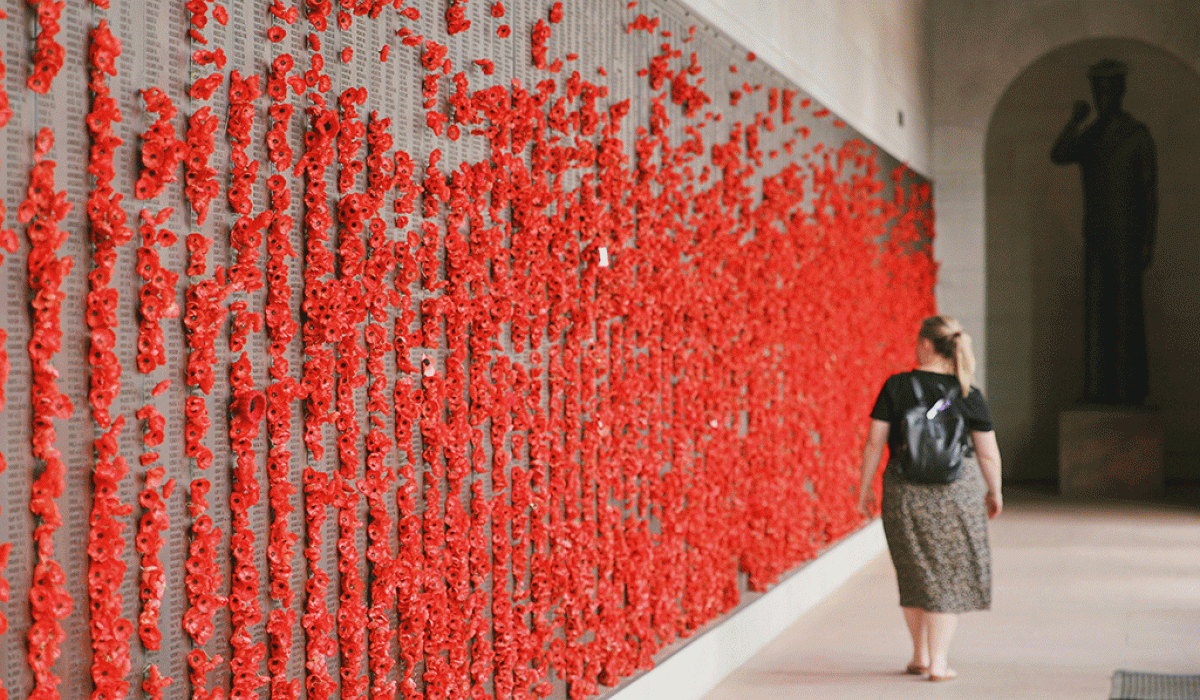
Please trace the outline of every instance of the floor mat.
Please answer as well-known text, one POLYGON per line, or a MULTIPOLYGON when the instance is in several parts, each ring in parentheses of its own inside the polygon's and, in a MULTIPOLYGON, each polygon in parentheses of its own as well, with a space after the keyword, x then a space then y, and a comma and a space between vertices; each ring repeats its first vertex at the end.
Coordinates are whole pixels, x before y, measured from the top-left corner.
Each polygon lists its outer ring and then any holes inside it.
POLYGON ((1200 700, 1200 675, 1179 675, 1138 672, 1119 670, 1113 673, 1110 700, 1200 700))

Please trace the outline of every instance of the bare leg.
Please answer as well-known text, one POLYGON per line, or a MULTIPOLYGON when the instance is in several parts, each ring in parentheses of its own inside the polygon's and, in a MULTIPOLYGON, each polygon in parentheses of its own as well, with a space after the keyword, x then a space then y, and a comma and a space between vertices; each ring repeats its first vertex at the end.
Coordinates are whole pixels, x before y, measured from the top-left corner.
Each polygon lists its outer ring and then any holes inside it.
POLYGON ((952 677, 956 674, 948 665, 948 652, 957 625, 958 615, 951 613, 936 613, 924 612, 928 632, 929 652, 929 666, 931 676, 946 677, 952 677))
POLYGON ((903 614, 913 642, 913 653, 909 668, 928 668, 930 661, 928 638, 928 628, 926 622, 926 612, 918 608, 902 607, 903 614))

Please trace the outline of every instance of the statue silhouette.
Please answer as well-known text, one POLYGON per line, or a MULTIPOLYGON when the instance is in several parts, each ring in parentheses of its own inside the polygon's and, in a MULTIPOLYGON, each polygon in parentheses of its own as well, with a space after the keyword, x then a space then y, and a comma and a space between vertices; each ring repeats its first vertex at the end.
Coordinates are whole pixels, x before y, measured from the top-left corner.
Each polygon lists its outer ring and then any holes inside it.
POLYGON ((1106 59, 1092 66, 1088 71, 1097 113, 1096 120, 1080 132, 1091 110, 1086 100, 1076 101, 1073 113, 1054 145, 1051 158, 1057 164, 1080 163, 1084 192, 1085 324, 1085 378, 1082 402, 1115 405, 1142 405, 1148 393, 1148 374, 1141 276, 1150 263, 1154 244, 1157 214, 1156 159, 1154 143, 1146 126, 1120 107, 1125 90, 1126 64, 1106 59))

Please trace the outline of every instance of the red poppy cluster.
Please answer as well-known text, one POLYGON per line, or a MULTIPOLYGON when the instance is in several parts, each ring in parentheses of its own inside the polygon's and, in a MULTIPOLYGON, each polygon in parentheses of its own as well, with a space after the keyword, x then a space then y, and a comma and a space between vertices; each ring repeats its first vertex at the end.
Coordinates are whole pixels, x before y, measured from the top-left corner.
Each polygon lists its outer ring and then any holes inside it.
MULTIPOLYGON (((12 117, 13 113, 9 96, 3 81, 7 73, 7 68, 3 61, 3 55, 0 51, 0 128, 4 127, 12 117)), ((2 10, 0 10, 0 20, 8 18, 7 14, 2 10)))
MULTIPOLYGON (((204 106, 189 117, 186 139, 187 154, 184 161, 185 169, 185 195, 193 211, 197 217, 197 223, 202 225, 206 220, 211 202, 219 195, 220 186, 216 178, 217 170, 209 164, 215 148, 215 134, 219 127, 219 117, 213 114, 210 107, 204 106)), ((210 77, 218 78, 212 88, 201 95, 192 94, 193 99, 208 99, 224 77, 221 73, 213 73, 210 77)))
POLYGON ((188 153, 187 144, 177 138, 171 122, 178 113, 169 95, 159 88, 154 87, 141 91, 146 111, 157 115, 156 121, 142 134, 141 171, 135 186, 135 197, 141 201, 159 196, 163 193, 167 184, 176 181, 178 168, 188 153))
POLYGON ((212 486, 207 479, 197 478, 191 482, 188 505, 192 519, 191 540, 185 565, 185 591, 189 605, 183 615, 182 628, 188 634, 194 648, 187 656, 190 683, 193 690, 192 697, 207 700, 219 700, 224 696, 221 688, 208 689, 208 674, 225 660, 219 654, 210 657, 203 647, 216 631, 214 616, 227 605, 227 598, 219 593, 223 582, 217 555, 221 547, 222 531, 215 527, 212 518, 207 512, 209 505, 206 497, 212 486))
MULTIPOLYGON (((398 456, 396 501, 398 551, 390 567, 396 590, 400 672, 399 687, 405 698, 420 697, 421 680, 416 671, 424 655, 425 625, 428 615, 422 596, 423 542, 421 522, 417 506, 418 483, 414 445, 414 433, 421 416, 420 404, 412 400, 415 368, 410 360, 413 350, 419 343, 419 335, 412 330, 416 316, 410 291, 420 276, 413 252, 419 245, 418 235, 410 229, 405 240, 395 243, 394 256, 396 265, 394 287, 397 298, 393 336, 396 377, 393 393, 394 444, 398 456)), ((416 165, 408 153, 398 148, 395 153, 394 192, 393 210, 396 215, 395 226, 401 229, 408 227, 410 215, 415 212, 415 201, 422 188, 413 178, 416 165)))
POLYGON ((266 399, 263 393, 254 388, 251 362, 244 351, 231 367, 230 378, 232 397, 230 406, 229 437, 235 457, 229 502, 232 524, 230 551, 232 558, 231 590, 228 599, 230 614, 232 652, 230 662, 232 681, 231 698, 255 698, 257 689, 270 679, 258 673, 267 654, 266 644, 255 640, 254 628, 263 621, 260 601, 260 578, 256 563, 254 530, 250 523, 249 510, 259 502, 260 490, 255 473, 258 467, 256 453, 253 445, 266 411, 266 399))
MULTIPOLYGON (((231 367, 230 382, 232 396, 229 411, 229 439, 235 456, 229 504, 232 519, 231 550, 233 562, 231 591, 229 597, 232 630, 231 641, 232 697, 254 697, 259 687, 269 680, 258 673, 267 654, 266 645, 254 639, 254 628, 263 618, 260 600, 260 575, 256 563, 255 532, 250 522, 250 511, 260 500, 260 487, 256 475, 258 460, 254 444, 267 409, 265 395, 255 387, 249 354, 244 351, 249 333, 262 331, 262 315, 249 309, 247 299, 238 298, 229 305, 231 313, 230 352, 241 354, 231 367)), ((252 186, 257 180, 259 161, 249 159, 247 153, 255 114, 254 101, 260 97, 259 76, 242 77, 236 69, 229 76, 229 112, 226 131, 230 142, 232 167, 227 195, 231 209, 240 215, 230 231, 230 247, 235 257, 227 275, 230 289, 239 295, 250 294, 263 287, 262 273, 258 266, 264 230, 272 218, 270 210, 252 218, 252 186)))
MULTIPOLYGON (((183 322, 188 349, 186 380, 193 393, 185 399, 184 456, 193 459, 196 469, 205 470, 212 466, 213 452, 204 442, 211 425, 206 397, 213 389, 215 380, 213 368, 217 360, 216 345, 229 310, 223 303, 231 291, 223 269, 219 268, 211 279, 203 277, 207 270, 206 257, 213 241, 197 232, 187 236, 189 283, 186 290, 183 322)), ((209 505, 207 497, 212 485, 207 478, 197 477, 190 482, 188 503, 191 525, 184 588, 188 603, 181 624, 194 647, 187 657, 192 697, 204 700, 218 700, 224 695, 221 688, 208 689, 208 674, 224 661, 221 655, 211 656, 202 648, 216 631, 214 616, 227 605, 227 598, 221 594, 223 578, 217 556, 221 548, 222 533, 208 513, 209 505)))
POLYGON ((336 696, 337 684, 328 667, 328 658, 338 651, 334 635, 334 617, 330 613, 326 602, 330 578, 321 566, 321 548, 324 543, 323 526, 327 518, 326 509, 332 502, 329 474, 307 466, 303 472, 304 480, 305 541, 309 545, 304 549, 309 571, 305 586, 306 600, 301 622, 307 638, 305 667, 306 671, 305 686, 308 697, 326 700, 336 696))
MULTIPOLYGON (((263 76, 238 72, 238 53, 203 32, 232 18, 213 0, 187 0, 193 46, 186 137, 176 138, 174 101, 159 87, 140 92, 154 123, 143 133, 137 199, 165 197, 182 163, 189 216, 185 287, 178 289, 170 206, 141 211, 138 287, 112 277, 132 235, 114 181, 117 109, 105 81, 115 74, 120 45, 103 21, 91 34, 87 220, 93 245, 87 308, 95 492, 87 536, 89 623, 94 697, 129 696, 132 634, 146 652, 139 685, 150 698, 165 696, 167 639, 180 623, 190 643, 185 694, 197 699, 313 697, 585 698, 654 663, 657 652, 737 606, 744 583, 758 591, 860 524, 852 497, 863 412, 879 380, 908 360, 911 329, 932 310, 931 193, 904 167, 884 174, 873 148, 852 138, 780 161, 827 111, 787 88, 747 81, 730 92, 737 111, 711 105, 733 80, 725 71, 707 90, 699 52, 687 55, 655 16, 620 20, 648 54, 637 99, 609 100, 608 89, 562 67, 578 55, 551 56, 551 31, 564 20, 563 3, 549 1, 529 32, 531 59, 543 79, 471 85, 502 65, 461 54, 462 38, 439 43, 435 25, 452 36, 506 16, 504 4, 453 0, 426 15, 398 0, 331 0, 266 1, 272 43, 303 15, 310 27, 304 60, 279 52, 263 76), (137 315, 137 366, 144 373, 185 373, 182 440, 153 400, 136 411, 142 430, 136 581, 126 581, 123 532, 131 509, 118 498, 128 468, 120 453, 118 319, 137 315), (358 21, 379 21, 388 5, 412 25, 396 32, 421 69, 426 131, 392 137, 393 120, 369 107, 385 86, 353 83, 386 68, 344 44, 358 21), (175 562, 169 510, 175 481, 188 484, 187 556, 175 562), (181 620, 163 620, 165 592, 178 575, 185 600, 181 620), (181 314, 186 366, 166 353, 171 320, 181 314), (137 627, 121 617, 123 598, 138 586, 137 627), (229 505, 228 533, 213 519, 229 505), (118 302, 136 290, 135 313, 118 302), (203 478, 220 454, 219 476, 203 478)), ((39 133, 28 196, 18 213, 29 234, 30 358, 35 565, 28 646, 36 699, 59 697, 54 666, 73 604, 53 549, 65 472, 54 424, 72 414, 52 359, 63 343, 65 194, 55 191, 52 133, 39 133)), ((0 355, 0 393, 9 367, 0 355)))
POLYGON ((299 11, 297 7, 293 6, 287 6, 280 0, 273 0, 272 4, 267 7, 269 13, 281 21, 289 25, 293 24, 299 17, 299 11))
POLYGON ((165 334, 161 325, 164 319, 175 319, 181 314, 176 300, 176 285, 180 275, 163 267, 156 246, 168 248, 177 242, 176 234, 165 228, 158 228, 166 223, 173 214, 173 208, 167 207, 155 214, 143 209, 140 214, 142 223, 139 229, 142 237, 142 243, 137 252, 137 273, 143 281, 139 293, 139 309, 141 320, 139 324, 136 361, 140 372, 147 374, 166 364, 165 334))
MULTIPOLYGON (((337 339, 333 319, 344 307, 339 285, 327 278, 334 273, 334 254, 329 250, 330 230, 333 224, 326 181, 327 166, 335 160, 334 141, 340 129, 337 112, 329 108, 323 94, 332 83, 328 75, 318 73, 322 65, 316 53, 305 82, 319 91, 309 95, 314 104, 307 110, 308 128, 305 134, 305 148, 292 173, 305 178, 304 211, 304 237, 306 248, 302 305, 305 320, 301 328, 305 355, 301 392, 305 398, 304 443, 315 460, 321 460, 324 455, 323 426, 333 420, 334 354, 324 345, 337 339)), ((328 508, 335 501, 334 485, 326 471, 306 466, 303 472, 306 547, 304 551, 308 569, 305 609, 300 621, 307 636, 305 685, 308 696, 324 700, 335 696, 338 686, 328 667, 328 658, 339 651, 334 635, 335 621, 326 604, 331 576, 321 566, 321 549, 324 542, 323 530, 328 508)))
MULTIPOLYGON (((358 373, 364 352, 357 339, 366 314, 363 285, 365 247, 363 243, 364 222, 371 214, 371 200, 355 192, 356 176, 365 166, 359 155, 366 130, 356 108, 366 100, 366 88, 346 89, 337 99, 341 113, 335 151, 338 165, 338 261, 335 279, 330 282, 342 302, 328 316, 330 337, 336 342, 334 369, 335 396, 334 425, 337 432, 337 470, 329 487, 337 513, 338 533, 338 568, 341 593, 337 617, 342 693, 356 697, 366 691, 369 679, 364 673, 364 631, 367 622, 358 538, 360 528, 358 468, 361 462, 358 447, 362 433, 357 414, 356 390, 367 380, 358 373)), ((383 202, 375 200, 375 209, 383 202)))
MULTIPOLYGON (((19 249, 19 240, 14 230, 4 228, 4 221, 7 216, 7 210, 2 198, 0 198, 0 252, 0 265, 5 260, 4 253, 16 253, 19 249)), ((5 389, 11 368, 11 364, 6 346, 8 333, 0 327, 0 411, 4 410, 6 403, 5 389)), ((7 91, 4 87, 6 68, 0 52, 0 128, 5 127, 13 115, 7 91)), ((6 569, 8 551, 11 547, 11 542, 0 545, 5 548, 0 554, 0 574, 6 569)), ((8 581, 0 575, 0 591, 3 595, 3 603, 8 597, 8 581)), ((0 700, 7 700, 3 680, 0 678, 0 700)), ((7 619, 0 610, 0 628, 7 628, 7 619)), ((0 474, 6 467, 3 454, 0 452, 0 474)), ((0 19, 7 19, 7 14, 0 10, 0 19)))
POLYGON ((11 362, 6 348, 7 340, 7 332, 2 328, 0 328, 0 411, 3 411, 7 402, 7 398, 4 388, 11 370, 11 362))
MULTIPOLYGON (((140 592, 141 611, 138 618, 138 635, 143 647, 149 650, 160 650, 163 636, 159 622, 163 598, 166 590, 167 579, 164 563, 159 555, 165 544, 163 533, 169 529, 170 521, 165 502, 170 498, 175 486, 175 479, 165 479, 165 467, 155 466, 146 471, 144 486, 138 498, 142 511, 135 543, 136 550, 141 554, 140 592)), ((148 448, 153 446, 152 437, 156 431, 161 434, 161 428, 156 429, 153 424, 164 419, 148 404, 139 413, 139 419, 144 412, 148 426, 143 439, 148 448)))
MULTIPOLYGON (((252 206, 251 187, 257 179, 259 162, 248 158, 245 148, 249 145, 254 116, 253 100, 261 96, 258 86, 258 75, 243 81, 237 71, 233 71, 230 84, 230 114, 227 131, 231 144, 232 169, 227 195, 231 208, 240 215, 230 231, 230 245, 236 257, 228 271, 228 283, 236 290, 248 293, 255 292, 263 287, 263 274, 258 265, 263 243, 263 232, 270 223, 271 211, 262 212, 256 217, 250 216, 252 206)), ((246 311, 246 301, 239 300, 231 304, 233 326, 230 339, 231 352, 242 352, 249 333, 261 331, 263 317, 257 312, 246 311)))
MULTIPOLYGON (((253 689, 262 684, 257 671, 266 649, 255 642, 245 632, 246 621, 262 619, 247 602, 243 585, 222 596, 224 578, 215 553, 221 550, 222 534, 209 513, 210 480, 196 476, 190 486, 191 541, 186 566, 185 588, 189 604, 182 623, 194 646, 187 659, 194 698, 221 698, 223 688, 209 688, 208 675, 225 661, 221 655, 211 655, 203 648, 216 630, 216 615, 228 605, 230 610, 233 683, 238 697, 255 697, 253 689)), ((227 316, 235 320, 229 341, 231 348, 240 344, 253 326, 253 314, 244 314, 246 301, 224 302, 236 289, 245 289, 245 279, 255 277, 236 261, 228 271, 218 266, 212 278, 203 278, 207 270, 206 256, 214 241, 201 233, 188 234, 189 263, 184 324, 189 350, 187 380, 193 394, 186 399, 185 451, 200 471, 212 466, 213 452, 204 442, 211 425, 206 397, 214 390, 217 343, 227 316)), ((220 119, 207 105, 190 115, 186 137, 185 194, 199 226, 205 224, 211 203, 220 195, 216 169, 211 163, 220 119)), ((245 568, 246 561, 253 556, 252 539, 244 532, 246 491, 254 492, 254 488, 240 480, 229 493, 230 506, 242 506, 240 519, 235 513, 231 549, 238 575, 251 576, 257 588, 257 572, 245 568)), ((227 130, 236 152, 240 143, 245 143, 251 117, 244 108, 245 94, 252 90, 257 98, 257 76, 250 86, 234 71, 230 78, 230 98, 240 97, 241 106, 232 102, 227 130)), ((227 194, 230 205, 244 210, 249 199, 244 144, 227 194)), ((188 94, 195 100, 209 100, 225 78, 221 72, 195 80, 188 94)), ((242 217, 230 236, 230 247, 254 235, 242 217)), ((207 3, 191 5, 195 29, 204 29, 207 3)), ((240 463, 245 465, 246 440, 236 444, 240 463)), ((224 7, 214 6, 214 19, 224 25, 224 7)), ((233 441, 236 429, 231 418, 228 435, 233 441)), ((241 432, 252 430, 243 421, 237 425, 241 432)))
POLYGON ((161 700, 164 696, 164 690, 173 683, 173 678, 162 676, 157 664, 152 664, 146 668, 141 688, 151 700, 161 700))
POLYGON ((203 66, 213 64, 220 70, 224 68, 227 62, 227 58, 223 49, 219 48, 213 50, 207 50, 201 49, 192 53, 192 63, 203 66))
POLYGON ((224 75, 220 73, 213 73, 205 77, 199 78, 194 81, 188 92, 188 96, 195 100, 205 101, 210 99, 223 82, 224 75))
POLYGON ((453 35, 467 31, 471 25, 471 21, 467 19, 465 11, 467 0, 450 0, 445 13, 446 26, 448 34, 453 35))
MULTIPOLYGON (((303 75, 288 76, 295 64, 293 57, 285 52, 274 59, 268 75, 266 92, 276 104, 272 106, 277 110, 287 109, 289 114, 283 121, 287 121, 293 108, 291 104, 286 103, 288 86, 291 86, 297 95, 302 94, 307 87, 303 75)), ((288 170, 280 164, 285 159, 289 166, 294 156, 292 149, 288 146, 285 131, 281 131, 277 123, 281 120, 277 117, 273 117, 276 124, 272 126, 267 136, 267 147, 277 171, 282 172, 288 170)))
POLYGON ((120 393, 122 367, 116 353, 119 289, 110 285, 119 251, 132 237, 121 202, 123 197, 111 186, 115 176, 113 154, 123 141, 114 134, 113 124, 122 118, 105 76, 117 76, 116 60, 121 54, 121 42, 113 36, 106 19, 90 32, 89 59, 92 108, 86 121, 92 141, 88 170, 95 178, 86 209, 93 248, 93 270, 89 277, 87 321, 91 332, 89 358, 91 370, 89 400, 93 420, 103 432, 94 444, 95 460, 93 471, 94 498, 88 536, 88 583, 93 654, 91 670, 97 693, 110 697, 123 697, 129 689, 131 623, 122 617, 124 579, 127 567, 123 557, 125 518, 133 507, 120 501, 120 483, 130 470, 124 457, 119 454, 118 440, 125 423, 123 415, 112 420, 109 409, 120 393))
MULTIPOLYGON (((215 345, 229 309, 222 304, 230 290, 224 283, 224 270, 218 269, 217 277, 190 284, 185 294, 186 302, 184 317, 190 347, 186 372, 188 385, 194 387, 204 394, 211 393, 214 381, 213 366, 216 361, 215 345)), ((209 425, 206 409, 194 408, 191 402, 188 407, 189 431, 185 443, 188 447, 187 456, 195 458, 200 469, 211 467, 212 455, 201 443, 209 425), (197 432, 191 433, 190 428, 195 428, 197 432)), ((197 234, 189 234, 188 241, 192 254, 189 270, 198 270, 200 275, 205 268, 204 253, 212 242, 197 234)), ((198 404, 206 407, 202 399, 198 404)))
POLYGON ((184 6, 189 14, 189 22, 191 26, 189 29, 189 35, 192 40, 203 45, 208 45, 207 39, 201 31, 207 27, 209 4, 207 0, 188 0, 184 6))
POLYGON ((32 59, 33 63, 32 71, 26 82, 27 87, 35 93, 46 94, 64 63, 65 51, 62 45, 57 42, 56 38, 61 29, 59 21, 65 5, 64 0, 28 0, 29 4, 35 5, 39 30, 36 37, 32 59))
POLYGON ((645 31, 649 34, 653 35, 661 21, 659 17, 649 18, 643 14, 639 14, 635 19, 626 26, 626 33, 629 34, 637 30, 645 31))
POLYGON ((408 27, 402 27, 395 32, 397 36, 401 37, 401 43, 405 46, 419 46, 424 40, 424 35, 414 34, 413 30, 408 27))
POLYGON ((97 693, 107 697, 124 697, 131 685, 127 679, 131 670, 130 647, 133 625, 122 616, 123 597, 121 593, 127 568, 123 558, 126 542, 122 535, 126 527, 124 519, 133 511, 130 504, 120 502, 119 493, 120 482, 130 472, 125 459, 118 454, 118 439, 124 426, 124 417, 120 416, 95 443, 97 458, 93 474, 95 493, 90 519, 92 524, 88 535, 90 624, 93 652, 91 674, 97 693))
POLYGON ((546 59, 548 51, 548 42, 551 35, 551 30, 544 20, 539 18, 532 30, 531 53, 533 63, 535 67, 545 70, 548 66, 546 59))
MULTIPOLYGON (((157 450, 165 441, 166 420, 154 404, 145 404, 135 415, 143 422, 141 466, 148 467, 138 501, 142 509, 134 546, 140 555, 139 596, 141 607, 137 622, 138 638, 147 651, 161 650, 163 636, 159 621, 167 583, 166 567, 159 555, 166 543, 163 535, 171 524, 165 503, 174 491, 176 481, 165 477, 165 466, 155 466, 160 456, 157 450)), ((143 273, 140 312, 143 320, 140 326, 137 359, 140 372, 149 373, 166 362, 160 319, 179 317, 175 291, 176 273, 161 269, 154 244, 174 245, 176 237, 171 231, 155 229, 168 221, 174 210, 168 207, 154 215, 144 208, 140 215, 143 223, 140 228, 143 244, 139 251, 139 273, 143 273), (141 263, 150 259, 161 272, 147 277, 141 263)), ((162 676, 156 663, 148 663, 142 688, 152 698, 161 699, 163 691, 174 679, 162 676)), ((151 392, 152 397, 159 397, 170 385, 169 379, 158 383, 151 392)))
POLYGON ((267 547, 269 597, 277 604, 268 614, 267 629, 269 653, 267 664, 272 699, 293 700, 300 697, 300 681, 288 678, 288 664, 292 655, 294 626, 296 622, 295 593, 291 586, 292 567, 298 535, 292 531, 290 515, 294 510, 293 501, 296 491, 290 480, 292 455, 290 451, 293 400, 299 396, 298 386, 291 374, 286 352, 300 326, 291 313, 293 293, 290 277, 290 262, 297 256, 290 239, 295 220, 287 213, 293 208, 290 181, 282 175, 292 164, 294 155, 287 138, 294 109, 287 102, 286 79, 295 62, 285 53, 273 60, 267 91, 274 102, 268 111, 271 122, 266 141, 269 160, 277 172, 267 180, 272 215, 267 236, 265 327, 267 331, 270 383, 265 391, 267 432, 270 442, 267 460, 268 498, 272 516, 267 547))
POLYGON ((73 264, 70 257, 58 258, 58 252, 69 234, 58 226, 72 208, 64 191, 55 191, 54 161, 47 158, 55 140, 51 129, 43 128, 37 134, 27 196, 18 209, 18 220, 25 225, 30 245, 27 269, 32 312, 32 335, 28 345, 31 367, 30 391, 31 451, 39 470, 32 484, 30 508, 36 523, 34 531, 35 559, 33 582, 29 593, 32 623, 28 632, 28 659, 35 683, 31 695, 39 700, 56 700, 59 679, 51 669, 60 654, 65 635, 61 621, 72 612, 74 601, 64 586, 66 574, 54 556, 54 533, 63 523, 57 500, 63 495, 66 465, 56 443, 55 419, 66 420, 75 411, 71 400, 60 391, 57 379, 62 375, 50 360, 62 345, 61 309, 65 293, 60 289, 73 264))
POLYGON ((362 205, 359 220, 368 220, 368 256, 362 271, 362 304, 367 325, 364 331, 366 346, 368 432, 365 438, 365 473, 356 488, 365 495, 368 516, 366 557, 371 571, 370 607, 367 611, 368 646, 367 655, 372 681, 370 697, 391 698, 396 696, 397 682, 390 676, 396 665, 393 648, 397 633, 391 619, 396 606, 396 581, 391 542, 394 523, 387 503, 397 478, 388 458, 394 445, 387 435, 387 421, 393 404, 389 384, 388 352, 394 349, 385 324, 400 295, 386 284, 396 265, 393 245, 387 235, 387 225, 381 215, 380 209, 394 182, 393 138, 388 131, 392 121, 372 113, 367 128, 367 194, 358 200, 362 205))
POLYGON ((426 116, 426 125, 439 137, 447 120, 447 116, 436 110, 439 82, 443 75, 448 75, 452 68, 451 60, 447 57, 448 47, 431 40, 426 40, 420 62, 427 72, 424 78, 422 94, 424 101, 424 107, 427 111, 426 116))

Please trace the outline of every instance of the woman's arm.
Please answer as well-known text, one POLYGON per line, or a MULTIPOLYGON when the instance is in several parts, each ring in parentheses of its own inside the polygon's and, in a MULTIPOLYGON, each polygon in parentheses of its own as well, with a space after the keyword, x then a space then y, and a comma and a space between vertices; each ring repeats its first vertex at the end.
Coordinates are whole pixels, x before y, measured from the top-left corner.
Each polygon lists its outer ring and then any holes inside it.
POLYGON ((862 457, 858 507, 859 512, 865 517, 871 517, 874 500, 872 486, 888 436, 890 425, 887 421, 872 419, 862 457))
POLYGON ((993 518, 1003 510, 1003 502, 1001 492, 1001 457, 994 431, 979 432, 973 431, 972 436, 981 470, 988 489, 986 499, 989 518, 993 518))

